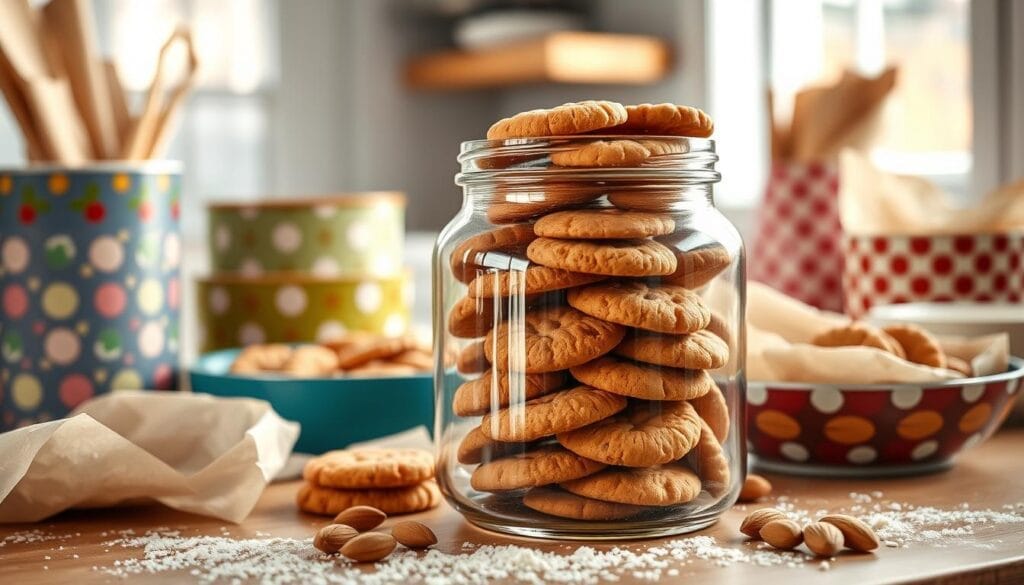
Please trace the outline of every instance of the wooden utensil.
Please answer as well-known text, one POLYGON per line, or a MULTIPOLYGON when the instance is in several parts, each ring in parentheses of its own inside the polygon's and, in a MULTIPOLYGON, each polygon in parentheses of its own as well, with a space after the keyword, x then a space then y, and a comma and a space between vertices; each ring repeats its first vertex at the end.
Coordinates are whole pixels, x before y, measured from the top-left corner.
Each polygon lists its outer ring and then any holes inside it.
POLYGON ((98 38, 90 0, 51 0, 43 9, 44 22, 63 60, 77 108, 85 124, 94 153, 100 158, 113 158, 119 154, 119 139, 106 77, 98 50, 98 38))
POLYGON ((69 82, 65 79, 39 78, 28 82, 25 90, 34 112, 45 114, 36 116, 36 128, 46 150, 52 154, 52 160, 67 165, 78 165, 90 160, 86 146, 88 139, 87 133, 76 108, 69 82))
POLYGON ((46 155, 41 146, 25 95, 20 90, 9 63, 0 51, 0 91, 4 96, 15 119, 18 124, 24 138, 28 161, 40 161, 45 159, 46 155))
POLYGON ((134 125, 128 142, 123 150, 123 157, 128 160, 140 160, 161 155, 168 139, 173 120, 194 83, 198 67, 198 62, 190 32, 186 29, 178 29, 170 36, 161 49, 154 78, 147 94, 143 110, 134 125), (165 107, 164 97, 167 71, 166 67, 171 48, 178 42, 185 43, 188 53, 188 69, 185 77, 177 87, 170 91, 170 96, 165 107))
POLYGON ((127 97, 115 61, 108 59, 103 62, 103 67, 110 96, 113 115, 118 133, 118 144, 127 143, 133 122, 132 116, 127 101, 127 97))

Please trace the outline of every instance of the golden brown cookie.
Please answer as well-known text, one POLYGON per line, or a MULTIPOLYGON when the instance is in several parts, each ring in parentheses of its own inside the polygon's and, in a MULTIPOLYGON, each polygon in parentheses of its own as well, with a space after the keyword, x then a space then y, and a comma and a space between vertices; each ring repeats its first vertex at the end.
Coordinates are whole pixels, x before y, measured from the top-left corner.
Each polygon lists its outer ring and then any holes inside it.
POLYGON ((812 344, 823 347, 865 346, 883 350, 904 357, 902 347, 893 338, 883 331, 864 323, 855 321, 847 325, 834 328, 815 336, 812 340, 812 344))
POLYGON ((465 374, 479 373, 487 370, 490 366, 485 354, 484 347, 484 340, 477 340, 464 347, 459 353, 456 360, 456 368, 458 372, 465 374))
POLYGON ((420 483, 434 476, 434 458, 429 452, 419 449, 397 449, 361 448, 357 449, 330 451, 308 461, 303 469, 303 477, 307 482, 323 487, 343 489, 379 488, 407 487, 420 483))
POLYGON ((329 376, 336 372, 339 367, 339 359, 335 352, 325 347, 317 345, 302 345, 294 349, 282 367, 281 371, 292 376, 303 377, 320 377, 329 376))
POLYGON ((408 376, 423 372, 423 369, 411 365, 394 362, 387 360, 373 360, 354 368, 343 371, 347 376, 358 377, 389 377, 408 376))
POLYGON ((617 394, 640 399, 666 401, 688 400, 707 394, 715 385, 710 375, 705 370, 690 370, 651 365, 632 361, 613 355, 608 355, 593 361, 571 368, 571 375, 582 383, 617 394))
POLYGON ((654 240, 644 239, 600 240, 568 240, 540 237, 528 246, 527 255, 530 260, 542 265, 578 272, 616 276, 655 276, 671 274, 676 270, 676 258, 670 249, 654 240))
POLYGON ((376 508, 390 515, 414 513, 437 507, 441 501, 441 494, 435 482, 431 480, 413 486, 387 489, 339 489, 316 486, 306 483, 299 490, 297 496, 298 507, 303 511, 316 514, 333 516, 350 507, 364 505, 376 508))
POLYGON ((681 139, 675 138, 652 138, 648 139, 639 139, 635 141, 646 148, 650 153, 650 157, 657 157, 685 153, 687 148, 681 139))
POLYGON ((277 371, 282 370, 292 354, 292 347, 282 344, 262 344, 246 346, 237 356, 230 369, 231 373, 239 374, 277 371))
POLYGON ((532 449, 524 453, 490 461, 476 468, 471 476, 470 483, 473 489, 480 491, 499 492, 559 483, 584 477, 604 469, 606 465, 585 458, 558 445, 544 445, 532 449))
POLYGON ((599 185, 583 183, 546 183, 541 186, 525 186, 517 185, 510 187, 499 186, 487 211, 488 220, 496 224, 522 222, 558 210, 579 208, 590 203, 602 195, 604 187, 599 185))
POLYGON ((684 201, 688 196, 682 191, 669 191, 661 189, 626 189, 610 191, 606 194, 608 201, 617 208, 630 211, 661 213, 674 211, 680 202, 684 201))
POLYGON ((396 365, 400 365, 412 367, 416 371, 425 371, 432 370, 434 365, 433 357, 430 352, 426 352, 419 348, 412 348, 392 357, 387 360, 396 365))
POLYGON ((638 514, 648 509, 642 506, 636 506, 603 501, 576 495, 554 486, 544 486, 530 489, 523 497, 523 504, 529 508, 542 513, 554 516, 578 520, 597 521, 606 521, 624 519, 638 514))
POLYGON ((483 298, 506 297, 516 294, 538 294, 597 282, 606 278, 605 276, 580 273, 538 265, 530 265, 524 271, 516 270, 508 270, 483 272, 469 284, 468 291, 470 296, 483 298))
POLYGON ((702 396, 694 398, 689 401, 699 415, 709 426, 720 443, 724 443, 728 435, 730 427, 730 418, 727 404, 724 395, 718 387, 714 386, 711 390, 702 396))
POLYGON ((629 140, 597 140, 588 143, 563 150, 557 150, 551 153, 551 161, 554 165, 564 167, 588 168, 605 167, 638 167, 650 156, 650 151, 637 142, 629 140))
POLYGON ((678 334, 691 333, 705 328, 710 320, 710 311, 698 294, 684 287, 672 285, 652 285, 639 280, 627 281, 613 281, 570 290, 567 297, 569 304, 582 312, 607 321, 650 331, 678 334))
POLYGON ((482 432, 479 425, 467 433, 460 443, 457 449, 457 459, 459 463, 468 465, 477 464, 504 457, 521 453, 532 447, 533 443, 495 441, 486 437, 482 432))
POLYGON ((488 414, 483 417, 480 428, 486 437, 501 441, 531 441, 582 427, 617 413, 626 407, 627 401, 623 397, 586 386, 577 387, 549 394, 527 402, 522 405, 488 414))
POLYGON ((967 377, 973 377, 973 368, 971 364, 965 360, 959 358, 951 355, 946 355, 947 363, 947 368, 958 372, 967 377))
POLYGON ((566 239, 624 239, 641 238, 671 233, 675 228, 675 221, 666 215, 635 212, 627 212, 611 209, 588 209, 557 212, 541 217, 534 225, 535 234, 539 236, 566 239))
POLYGON ((542 396, 562 387, 568 378, 565 371, 560 371, 538 374, 526 374, 491 369, 484 372, 479 378, 465 382, 455 392, 452 402, 453 412, 460 417, 482 415, 492 410, 507 407, 511 402, 520 403, 542 396))
POLYGON ((560 484, 563 489, 580 496, 606 501, 641 506, 667 506, 687 503, 696 498, 701 490, 701 481, 693 471, 678 463, 663 466, 642 468, 610 468, 593 475, 560 484))
POLYGON ((696 289, 702 287, 723 271, 730 265, 732 260, 727 251, 722 245, 715 244, 690 250, 676 252, 677 262, 677 268, 675 272, 662 280, 667 283, 679 285, 689 289, 696 289))
POLYGON ((626 122, 602 132, 608 134, 644 134, 681 136, 707 138, 713 133, 714 128, 713 121, 706 113, 699 109, 687 106, 667 103, 659 104, 643 104, 626 106, 627 118, 626 122))
POLYGON ((485 253, 499 251, 514 255, 525 253, 526 246, 536 238, 531 225, 527 224, 505 226, 472 236, 461 243, 453 250, 450 260, 451 270, 456 279, 464 283, 468 283, 476 277, 479 266, 478 261, 485 253))
POLYGON ((711 309, 710 319, 706 330, 716 335, 726 343, 731 348, 733 347, 734 337, 731 326, 726 318, 720 313, 711 309))
POLYGON ((715 335, 705 330, 679 335, 669 335, 650 333, 639 330, 631 330, 615 350, 615 354, 641 362, 672 367, 692 369, 719 369, 727 363, 729 355, 729 349, 725 342, 715 335))
POLYGON ((418 342, 411 336, 402 336, 400 337, 382 337, 366 343, 357 344, 340 350, 337 355, 337 367, 346 370, 356 368, 375 360, 386 360, 394 357, 408 350, 417 349, 418 342))
POLYGON ((693 407, 685 401, 673 402, 662 402, 632 401, 627 409, 613 416, 576 430, 557 434, 558 442, 576 454, 605 464, 630 467, 646 467, 665 464, 681 459, 696 445, 701 433, 701 421, 693 407))
POLYGON ((495 314, 494 300, 465 296, 453 305, 448 316, 448 328, 450 333, 456 337, 473 338, 484 336, 494 326, 495 314))
POLYGON ((727 493, 731 486, 730 481, 731 475, 729 462, 725 455, 723 448, 706 422, 701 419, 701 433, 697 444, 687 457, 689 463, 700 478, 704 489, 714 497, 719 497, 727 493))
POLYGON ((490 362, 499 368, 530 373, 541 373, 563 370, 596 358, 609 352, 622 340, 626 328, 587 315, 570 307, 556 306, 528 311, 521 323, 504 322, 486 335, 485 353, 490 362), (510 344, 519 344, 510 352, 510 344))
POLYGON ((487 133, 487 140, 499 140, 513 138, 523 138, 572 135, 599 130, 622 124, 628 120, 626 109, 620 104, 614 102, 589 100, 580 102, 568 103, 549 109, 539 109, 522 112, 498 121, 490 127, 487 133))
POLYGON ((902 349, 908 361, 936 368, 946 368, 948 364, 946 356, 937 339, 925 329, 912 324, 886 326, 883 331, 895 340, 902 349))

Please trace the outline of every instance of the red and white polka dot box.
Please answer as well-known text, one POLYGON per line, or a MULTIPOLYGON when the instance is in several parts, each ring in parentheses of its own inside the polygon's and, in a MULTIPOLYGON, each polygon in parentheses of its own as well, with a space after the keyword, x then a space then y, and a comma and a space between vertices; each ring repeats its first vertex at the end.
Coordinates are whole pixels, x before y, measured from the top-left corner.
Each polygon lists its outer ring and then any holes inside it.
POLYGON ((846 313, 854 317, 864 316, 872 306, 916 302, 1020 302, 1024 297, 1024 231, 1011 233, 920 236, 900 235, 845 235, 843 245, 845 256, 843 280, 846 313))
POLYGON ((843 311, 843 301, 841 281, 843 270, 842 232, 837 202, 838 170, 834 164, 820 163, 777 163, 773 168, 758 216, 758 226, 748 265, 749 278, 768 285, 798 300, 824 310, 843 311))

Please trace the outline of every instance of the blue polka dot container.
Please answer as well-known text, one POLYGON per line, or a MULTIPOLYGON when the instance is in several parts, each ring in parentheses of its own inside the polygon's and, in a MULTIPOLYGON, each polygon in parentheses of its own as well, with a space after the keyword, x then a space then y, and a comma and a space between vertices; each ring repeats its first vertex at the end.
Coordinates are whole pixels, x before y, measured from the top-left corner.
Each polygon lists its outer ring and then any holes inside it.
POLYGON ((45 167, 0 171, 0 429, 5 430, 62 417, 85 399, 117 389, 173 389, 177 387, 181 241, 178 232, 180 189, 180 165, 172 162, 149 162, 138 166, 114 163, 77 168, 45 167))

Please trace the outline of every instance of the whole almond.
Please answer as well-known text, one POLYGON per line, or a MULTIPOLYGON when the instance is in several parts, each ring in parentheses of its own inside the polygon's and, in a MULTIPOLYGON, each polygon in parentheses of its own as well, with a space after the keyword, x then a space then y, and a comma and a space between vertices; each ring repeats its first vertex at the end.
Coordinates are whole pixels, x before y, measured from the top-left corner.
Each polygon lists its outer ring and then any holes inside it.
POLYGON ((880 540, 872 528, 858 518, 848 515, 834 514, 823 517, 818 521, 834 525, 843 534, 845 547, 860 552, 867 552, 877 549, 880 545, 880 540))
POLYGON ((366 532, 358 535, 347 542, 340 550, 341 554, 358 562, 372 562, 380 560, 389 555, 395 548, 397 544, 395 539, 391 535, 378 532, 366 532))
POLYGON ((776 549, 787 550, 797 547, 803 540, 803 534, 801 528, 796 522, 787 519, 770 521, 762 527, 759 533, 761 538, 776 549))
POLYGON ((421 549, 426 548, 437 543, 438 541, 436 536, 430 528, 421 523, 413 521, 403 521, 395 524, 392 528, 391 535, 401 544, 412 549, 421 549))
POLYGON ((804 527, 803 532, 804 541, 808 549, 817 555, 829 557, 838 553, 843 547, 844 538, 842 532, 835 526, 831 524, 823 522, 817 522, 808 524, 804 527))
POLYGON ((772 490, 772 486, 770 482, 762 476, 754 474, 747 475, 740 492, 739 497, 739 502, 752 502, 757 500, 770 494, 772 490))
POLYGON ((375 528, 385 521, 387 517, 386 513, 376 508, 369 506, 353 506, 342 511, 334 518, 334 523, 348 525, 360 532, 364 532, 375 528))
POLYGON ((744 534, 753 539, 760 539, 760 530, 766 524, 774 520, 782 520, 787 518, 786 514, 774 508, 763 508, 754 511, 743 520, 740 527, 740 531, 744 534))
POLYGON ((314 537, 313 543, 314 547, 323 552, 331 554, 338 552, 344 544, 359 534, 357 530, 350 526, 342 524, 331 524, 321 528, 314 537))

